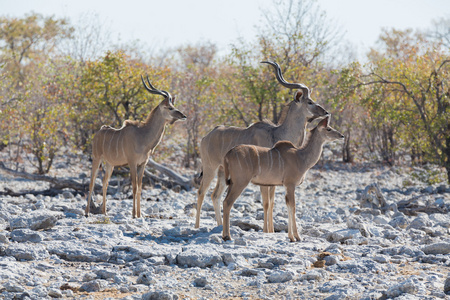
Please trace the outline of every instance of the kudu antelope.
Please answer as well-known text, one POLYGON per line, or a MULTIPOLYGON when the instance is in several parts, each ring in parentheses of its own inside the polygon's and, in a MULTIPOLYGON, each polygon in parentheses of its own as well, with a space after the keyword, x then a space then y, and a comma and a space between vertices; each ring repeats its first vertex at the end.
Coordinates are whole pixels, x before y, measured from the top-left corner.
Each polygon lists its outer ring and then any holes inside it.
POLYGON ((225 176, 228 186, 228 191, 223 206, 223 239, 227 240, 231 239, 230 232, 230 212, 233 204, 247 185, 251 182, 254 184, 262 186, 284 186, 286 190, 286 203, 288 210, 288 236, 291 241, 300 240, 297 229, 295 218, 295 187, 302 183, 308 170, 316 164, 320 157, 324 143, 344 138, 343 134, 328 126, 329 118, 327 115, 312 131, 309 140, 304 147, 298 148, 288 141, 281 141, 275 144, 273 148, 262 147, 251 145, 240 145, 233 148, 225 155, 224 162, 224 170, 225 176))
MULTIPOLYGON (((278 82, 285 87, 292 89, 297 89, 293 101, 286 105, 283 111, 278 125, 263 121, 255 123, 246 128, 228 127, 221 125, 216 127, 202 139, 200 149, 200 155, 202 163, 202 176, 200 186, 198 191, 197 210, 195 227, 198 228, 200 224, 200 217, 203 200, 211 182, 214 178, 217 171, 218 177, 216 186, 211 196, 215 212, 216 220, 218 225, 222 225, 220 199, 226 187, 222 165, 225 154, 236 145, 247 144, 271 147, 277 142, 281 140, 287 140, 298 146, 302 146, 306 132, 307 123, 318 117, 324 116, 329 113, 310 98, 310 90, 306 85, 299 83, 289 83, 283 77, 281 69, 277 63, 269 61, 262 62, 273 66, 278 82)), ((264 232, 273 232, 273 218, 272 216, 275 187, 264 187, 261 190, 264 212, 264 232)))
POLYGON ((140 205, 140 201, 142 186, 142 180, 146 164, 149 157, 162 139, 166 125, 171 124, 178 120, 185 120, 186 116, 174 107, 174 100, 168 92, 156 89, 150 82, 147 75, 147 85, 141 75, 141 79, 146 90, 153 94, 164 96, 164 100, 152 110, 144 122, 126 120, 120 129, 116 129, 109 126, 102 126, 100 130, 95 134, 92 144, 92 170, 86 209, 84 214, 89 215, 90 205, 95 179, 100 165, 103 160, 106 171, 103 178, 103 204, 102 211, 106 216, 106 194, 109 180, 115 166, 129 165, 130 170, 130 174, 133 192, 133 202, 132 217, 141 217, 140 205))

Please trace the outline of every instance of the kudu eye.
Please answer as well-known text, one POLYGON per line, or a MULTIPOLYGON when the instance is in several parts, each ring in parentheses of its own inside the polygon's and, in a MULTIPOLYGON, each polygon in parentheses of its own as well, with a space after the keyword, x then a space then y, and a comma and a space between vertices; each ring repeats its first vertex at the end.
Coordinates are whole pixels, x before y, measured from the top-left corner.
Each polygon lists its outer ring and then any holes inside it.
POLYGON ((174 108, 172 107, 168 107, 168 109, 172 111, 174 108))
POLYGON ((309 99, 307 103, 310 105, 314 103, 310 100, 309 99))
POLYGON ((327 131, 331 131, 331 128, 327 128, 327 131))

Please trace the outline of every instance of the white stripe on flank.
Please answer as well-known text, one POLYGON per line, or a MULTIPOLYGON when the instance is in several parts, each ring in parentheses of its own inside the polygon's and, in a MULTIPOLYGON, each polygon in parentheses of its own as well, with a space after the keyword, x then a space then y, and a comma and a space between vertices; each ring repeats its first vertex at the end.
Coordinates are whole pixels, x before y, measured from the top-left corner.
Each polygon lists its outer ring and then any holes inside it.
POLYGON ((278 155, 279 170, 281 171, 283 170, 281 166, 282 164, 281 154, 280 153, 278 149, 273 149, 277 151, 278 155))
POLYGON ((253 147, 256 153, 258 161, 258 167, 259 171, 258 175, 261 174, 261 170, 260 157, 258 152, 256 146, 253 145, 252 147, 253 147))
POLYGON ((238 153, 239 152, 235 151, 235 154, 239 164, 241 171, 243 169, 239 158, 238 153))
POLYGON ((124 149, 124 142, 122 142, 121 145, 123 158, 126 159, 126 155, 124 149))
POLYGON ((119 137, 117 138, 116 151, 116 158, 119 158, 119 144, 122 133, 122 130, 120 130, 119 137))
MULTIPOLYGON (((220 148, 222 152, 224 149, 224 137, 225 136, 221 135, 221 148, 220 148)), ((226 152, 225 153, 226 155, 226 152)))
POLYGON ((112 143, 115 133, 115 131, 112 131, 112 133, 113 133, 109 143, 108 152, 108 154, 111 153, 111 147, 112 143))
POLYGON ((103 137, 102 150, 104 156, 105 154, 106 151, 105 150, 105 145, 106 133, 107 133, 105 130, 103 137))
POLYGON ((273 165, 272 152, 273 151, 269 150, 270 165, 269 173, 270 172, 271 172, 273 165))
POLYGON ((250 151, 250 147, 246 147, 248 153, 246 162, 248 160, 250 162, 251 166, 251 170, 253 170, 253 163, 251 157, 250 151))
POLYGON ((225 154, 224 155, 233 147, 233 139, 230 139, 230 141, 226 149, 222 149, 225 150, 225 154))

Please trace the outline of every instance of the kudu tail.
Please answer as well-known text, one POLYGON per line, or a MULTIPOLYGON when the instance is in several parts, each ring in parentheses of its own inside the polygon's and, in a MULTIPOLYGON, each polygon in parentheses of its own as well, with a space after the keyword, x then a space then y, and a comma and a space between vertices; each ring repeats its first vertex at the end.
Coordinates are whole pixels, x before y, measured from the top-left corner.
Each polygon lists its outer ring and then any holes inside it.
POLYGON ((231 180, 229 172, 229 162, 227 157, 225 155, 224 162, 224 167, 225 181, 227 185, 230 185, 231 184, 231 180))
POLYGON ((202 181, 203 175, 203 170, 201 170, 199 175, 196 175, 193 179, 194 185, 197 187, 199 187, 202 181))

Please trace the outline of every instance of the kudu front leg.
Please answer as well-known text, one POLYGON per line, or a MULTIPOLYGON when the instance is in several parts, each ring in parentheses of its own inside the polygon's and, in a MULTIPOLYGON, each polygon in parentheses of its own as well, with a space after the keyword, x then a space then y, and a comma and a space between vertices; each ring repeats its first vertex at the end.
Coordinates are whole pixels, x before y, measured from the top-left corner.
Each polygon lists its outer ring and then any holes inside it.
POLYGON ((87 199, 87 205, 85 209, 85 216, 87 217, 89 216, 91 200, 95 184, 95 180, 97 176, 99 167, 101 163, 101 160, 99 159, 95 159, 94 157, 92 164, 91 176, 89 188, 89 191, 87 199))
POLYGON ((195 228, 199 228, 200 224, 201 209, 204 198, 213 179, 215 175, 215 170, 211 170, 207 168, 203 169, 203 173, 200 185, 197 196, 196 219, 195 228))
POLYGON ((264 215, 264 221, 263 232, 268 233, 273 233, 274 231, 273 218, 274 198, 275 188, 274 186, 260 186, 261 195, 263 203, 264 215))
POLYGON ((299 241, 301 240, 298 233, 295 217, 295 186, 291 187, 286 187, 286 203, 288 211, 288 236, 291 242, 299 241))
POLYGON ((137 209, 136 208, 136 203, 137 185, 137 166, 135 165, 130 165, 130 174, 132 186, 133 198, 133 199, 132 218, 136 218, 137 209))
POLYGON ((141 218, 141 203, 142 185, 143 175, 144 175, 146 163, 142 164, 143 165, 138 166, 137 173, 137 182, 136 201, 136 207, 137 217, 140 218, 141 218))

